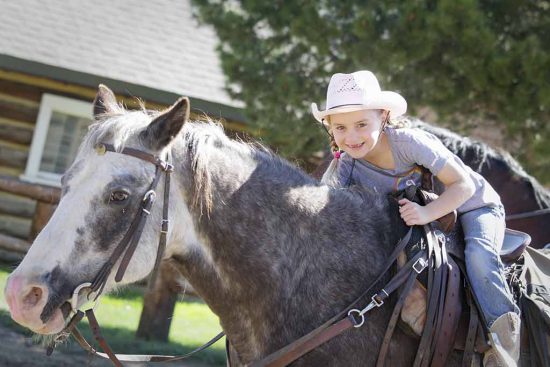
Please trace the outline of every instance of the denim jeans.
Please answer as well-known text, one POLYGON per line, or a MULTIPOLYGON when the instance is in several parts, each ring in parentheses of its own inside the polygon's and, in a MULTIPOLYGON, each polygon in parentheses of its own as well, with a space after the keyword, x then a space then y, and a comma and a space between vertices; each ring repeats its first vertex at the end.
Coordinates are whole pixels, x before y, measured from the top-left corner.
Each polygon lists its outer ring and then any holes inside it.
POLYGON ((511 293, 504 276, 504 267, 498 255, 502 247, 505 228, 505 215, 503 205, 495 207, 484 207, 463 213, 459 217, 463 230, 466 244, 465 251, 466 268, 471 285, 485 319, 489 328, 498 317, 508 312, 514 312, 519 315, 519 309, 515 304, 511 293))

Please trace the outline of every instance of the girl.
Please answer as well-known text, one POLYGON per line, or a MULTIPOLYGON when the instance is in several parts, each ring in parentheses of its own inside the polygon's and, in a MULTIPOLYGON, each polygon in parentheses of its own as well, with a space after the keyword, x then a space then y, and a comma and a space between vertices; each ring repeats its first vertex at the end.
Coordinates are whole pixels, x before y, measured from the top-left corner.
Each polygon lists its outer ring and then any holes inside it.
POLYGON ((484 366, 516 366, 519 355, 519 312, 503 275, 503 267, 498 254, 501 248, 505 229, 504 210, 498 195, 484 178, 469 168, 434 136, 418 129, 400 128, 391 124, 390 120, 406 113, 407 103, 402 96, 394 92, 382 91, 374 74, 369 71, 360 71, 350 74, 335 73, 329 82, 327 93, 326 110, 320 111, 315 103, 312 104, 312 112, 315 118, 328 129, 335 158, 323 177, 324 182, 346 186, 352 184, 370 187, 382 194, 398 191, 412 184, 420 186, 422 174, 421 165, 429 170, 445 186, 438 199, 423 207, 406 199, 400 200, 400 215, 407 225, 421 225, 429 223, 457 209, 464 233, 466 245, 465 256, 468 275, 492 337, 493 347, 484 357, 484 366))

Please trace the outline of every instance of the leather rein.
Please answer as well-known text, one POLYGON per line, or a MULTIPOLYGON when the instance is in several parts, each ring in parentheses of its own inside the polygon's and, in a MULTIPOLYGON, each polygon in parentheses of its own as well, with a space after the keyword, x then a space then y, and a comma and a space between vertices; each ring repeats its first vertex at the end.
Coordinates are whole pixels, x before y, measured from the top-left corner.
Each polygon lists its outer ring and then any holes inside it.
POLYGON ((76 287, 70 302, 65 302, 61 307, 65 317, 72 316, 66 326, 50 344, 47 349, 48 356, 52 353, 56 345, 67 339, 71 335, 75 338, 82 348, 90 353, 106 359, 110 359, 115 366, 123 366, 121 362, 166 362, 184 359, 207 348, 224 336, 222 332, 202 346, 184 355, 176 356, 115 354, 102 335, 94 311, 114 266, 121 260, 114 278, 117 283, 121 281, 138 244, 156 197, 156 189, 163 172, 165 177, 162 219, 159 242, 154 266, 149 283, 150 287, 154 285, 158 274, 159 268, 166 246, 168 227, 169 222, 168 217, 170 182, 170 175, 173 171, 173 166, 165 160, 146 152, 131 148, 124 148, 118 152, 112 144, 99 143, 94 148, 100 156, 110 152, 132 156, 155 165, 155 175, 152 182, 143 197, 139 210, 124 236, 92 281, 83 283, 76 287), (86 341, 79 331, 76 325, 85 315, 88 319, 90 327, 94 336, 104 353, 99 352, 86 341), (86 288, 89 292, 85 297, 95 303, 93 307, 83 312, 79 308, 79 293, 86 288))

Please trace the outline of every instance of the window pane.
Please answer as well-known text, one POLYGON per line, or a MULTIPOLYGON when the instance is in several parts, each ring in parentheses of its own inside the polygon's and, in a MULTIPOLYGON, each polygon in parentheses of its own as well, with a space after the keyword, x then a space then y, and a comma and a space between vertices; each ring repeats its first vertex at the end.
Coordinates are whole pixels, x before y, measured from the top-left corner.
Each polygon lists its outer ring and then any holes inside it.
POLYGON ((48 131, 39 171, 63 174, 75 158, 78 148, 92 120, 56 111, 52 111, 52 115, 48 131))

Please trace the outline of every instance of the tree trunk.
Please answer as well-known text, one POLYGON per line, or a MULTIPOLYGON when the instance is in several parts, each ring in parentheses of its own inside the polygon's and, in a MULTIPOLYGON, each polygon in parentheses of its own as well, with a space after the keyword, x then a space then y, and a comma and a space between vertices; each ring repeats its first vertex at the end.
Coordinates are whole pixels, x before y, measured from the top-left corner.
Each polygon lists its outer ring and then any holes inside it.
POLYGON ((176 280, 176 272, 168 262, 161 262, 158 277, 152 289, 147 289, 144 296, 144 303, 138 328, 136 332, 136 337, 147 340, 156 340, 166 342, 168 341, 169 330, 180 288, 176 280))

